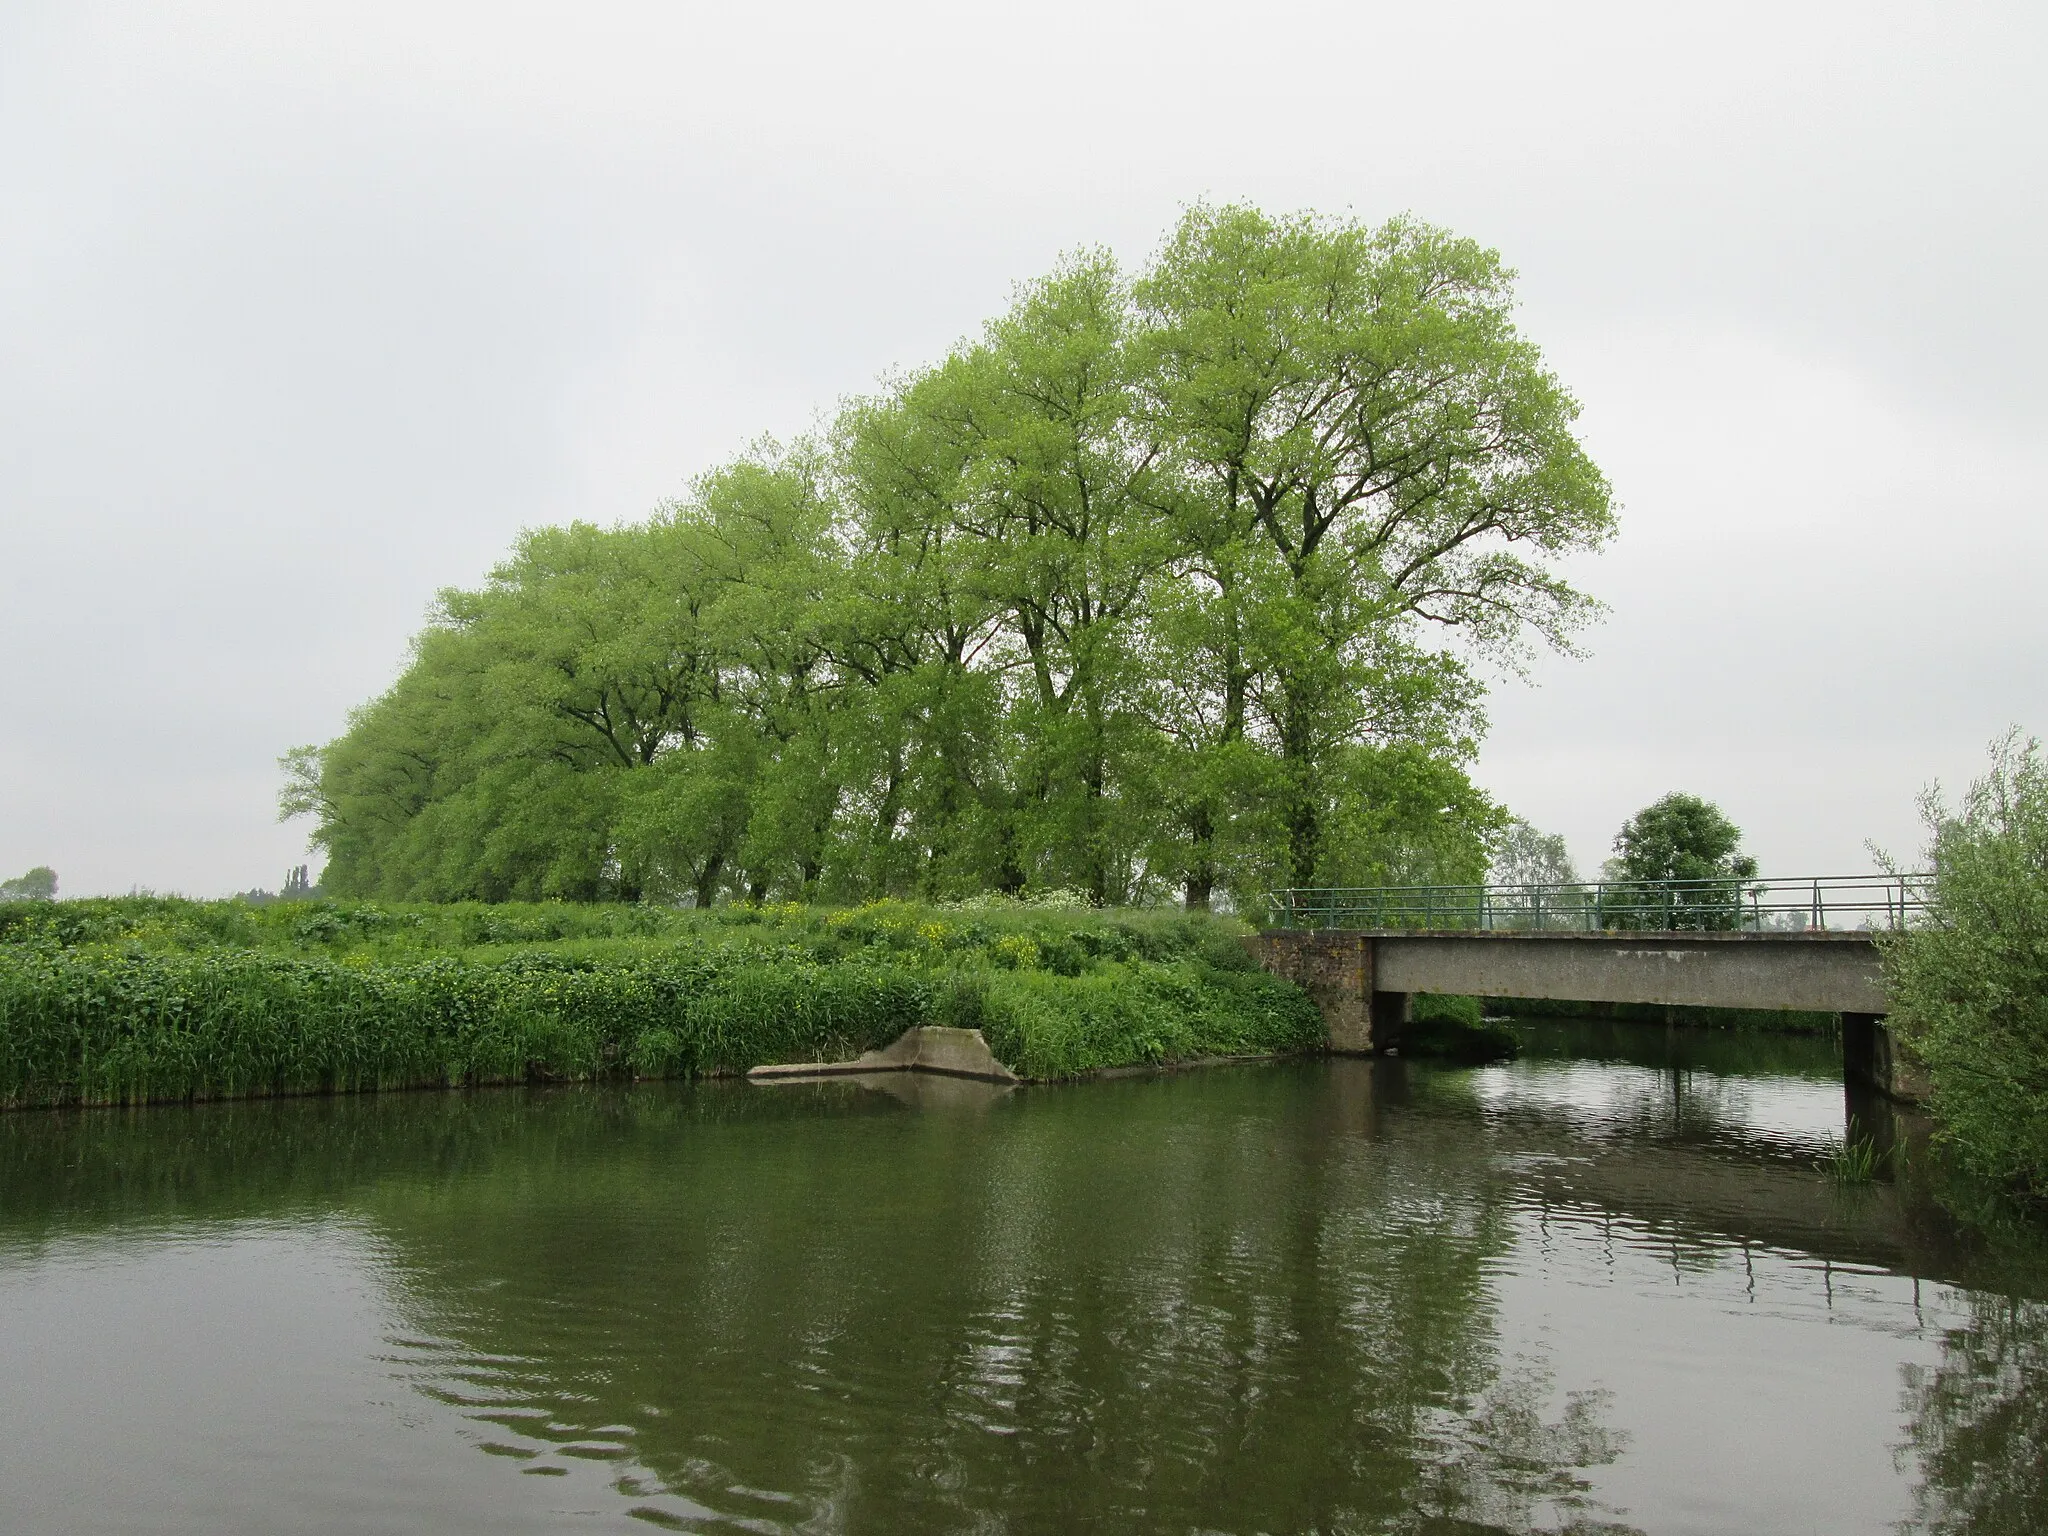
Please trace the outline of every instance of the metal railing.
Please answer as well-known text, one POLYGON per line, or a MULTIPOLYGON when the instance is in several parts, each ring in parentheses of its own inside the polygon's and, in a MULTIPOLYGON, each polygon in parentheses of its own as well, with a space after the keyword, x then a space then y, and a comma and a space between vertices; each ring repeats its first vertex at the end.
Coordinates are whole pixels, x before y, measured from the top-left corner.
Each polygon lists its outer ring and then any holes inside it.
POLYGON ((1926 908, 1930 874, 1875 874, 1772 880, 1721 878, 1698 880, 1608 881, 1529 885, 1456 885, 1286 889, 1269 894, 1270 926, 1285 929, 1549 931, 1762 932, 1898 929, 1926 908))

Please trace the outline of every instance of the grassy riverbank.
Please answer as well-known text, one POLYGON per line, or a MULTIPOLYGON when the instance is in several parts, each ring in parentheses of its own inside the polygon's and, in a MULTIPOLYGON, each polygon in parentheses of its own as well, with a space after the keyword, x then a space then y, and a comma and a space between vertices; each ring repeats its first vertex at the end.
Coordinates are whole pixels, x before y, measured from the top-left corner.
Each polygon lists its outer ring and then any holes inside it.
POLYGON ((1180 913, 938 909, 890 902, 845 911, 789 906, 692 911, 634 906, 275 904, 136 898, 0 905, 0 1105, 116 1103, 417 1086, 733 1073, 764 1062, 833 1059, 886 1043, 914 1023, 982 1028, 998 1058, 1025 1077, 1058 1079, 1105 1067, 1316 1048, 1322 1025, 1303 993, 1253 968, 1232 921, 1180 913))

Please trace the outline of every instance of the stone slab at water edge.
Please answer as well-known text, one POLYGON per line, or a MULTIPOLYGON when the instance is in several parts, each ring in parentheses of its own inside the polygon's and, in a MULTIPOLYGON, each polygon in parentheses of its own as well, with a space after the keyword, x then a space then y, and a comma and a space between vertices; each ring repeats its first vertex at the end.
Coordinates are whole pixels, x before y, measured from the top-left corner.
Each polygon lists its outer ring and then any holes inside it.
POLYGON ((865 1052, 854 1060, 831 1063, 793 1063, 756 1066, 748 1074, 750 1079, 766 1081, 888 1072, 918 1072, 1012 1084, 1021 1080, 993 1056, 980 1030, 930 1025, 913 1027, 885 1048, 865 1052))

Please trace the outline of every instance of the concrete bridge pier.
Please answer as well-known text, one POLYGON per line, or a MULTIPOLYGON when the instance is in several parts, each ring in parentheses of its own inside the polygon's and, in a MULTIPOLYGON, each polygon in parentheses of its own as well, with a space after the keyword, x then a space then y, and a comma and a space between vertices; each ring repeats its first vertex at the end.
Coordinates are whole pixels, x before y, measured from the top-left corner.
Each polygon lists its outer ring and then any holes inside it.
POLYGON ((1845 1078, 1852 1084, 1896 1102, 1917 1103, 1927 1098, 1928 1084, 1923 1066, 1913 1057, 1898 1047, 1885 1021, 1885 1014, 1843 1011, 1840 1015, 1843 1041, 1845 1078))
POLYGON ((1370 1050, 1383 1051, 1399 1046, 1411 1019, 1413 993, 1374 989, 1371 993, 1369 1012, 1370 1050))

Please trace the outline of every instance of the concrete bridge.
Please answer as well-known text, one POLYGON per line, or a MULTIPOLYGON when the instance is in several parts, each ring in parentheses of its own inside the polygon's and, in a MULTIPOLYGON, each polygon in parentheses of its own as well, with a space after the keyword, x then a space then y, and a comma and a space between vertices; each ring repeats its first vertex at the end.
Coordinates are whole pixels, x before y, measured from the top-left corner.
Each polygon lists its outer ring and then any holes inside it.
POLYGON ((1561 931, 1534 929, 1376 930, 1327 928, 1270 930, 1249 941, 1261 966, 1302 986, 1321 1008, 1333 1053, 1370 1055, 1397 1048, 1416 993, 1836 1013, 1842 1016, 1846 1076, 1894 1099, 1914 1100, 1924 1096, 1924 1083, 1911 1061, 1895 1051, 1883 1021, 1887 1006, 1875 938, 1870 932, 1828 930, 1724 932, 1561 931))

